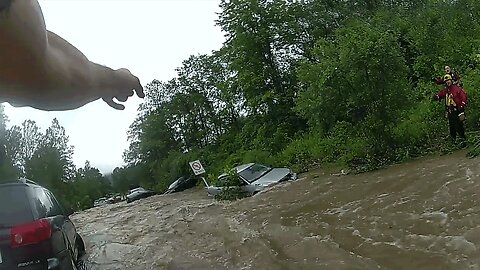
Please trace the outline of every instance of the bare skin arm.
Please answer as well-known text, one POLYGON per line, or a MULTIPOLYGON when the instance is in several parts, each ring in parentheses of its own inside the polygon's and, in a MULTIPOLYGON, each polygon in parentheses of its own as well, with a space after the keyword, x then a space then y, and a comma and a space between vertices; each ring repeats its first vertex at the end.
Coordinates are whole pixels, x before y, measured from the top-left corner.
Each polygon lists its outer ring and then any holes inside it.
POLYGON ((138 78, 125 69, 113 70, 109 68, 92 62, 75 47, 57 35, 46 30, 42 13, 37 0, 14 0, 8 10, 0 13, 0 101, 6 101, 15 106, 29 106, 44 110, 68 110, 80 107, 90 102, 101 98, 108 104, 116 109, 124 109, 123 105, 114 102, 114 98, 121 102, 125 101, 136 92, 138 96, 144 98, 143 89, 138 78))

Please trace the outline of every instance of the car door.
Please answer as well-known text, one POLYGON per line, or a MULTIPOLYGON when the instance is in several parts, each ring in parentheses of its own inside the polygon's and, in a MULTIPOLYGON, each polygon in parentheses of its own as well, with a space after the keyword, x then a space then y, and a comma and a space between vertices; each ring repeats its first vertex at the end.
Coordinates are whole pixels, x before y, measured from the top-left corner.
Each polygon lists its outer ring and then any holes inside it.
POLYGON ((64 214, 57 201, 49 191, 40 187, 34 189, 36 201, 34 204, 37 211, 40 217, 48 218, 52 228, 52 234, 51 238, 52 250, 55 256, 59 256, 61 253, 64 257, 66 255, 65 250, 69 250, 72 244, 75 239, 75 235, 72 235, 73 224, 69 220, 64 214))
POLYGON ((74 254, 76 256, 77 251, 75 246, 76 238, 76 231, 75 227, 73 223, 61 207, 53 194, 50 191, 46 190, 45 191, 52 205, 51 211, 50 215, 55 218, 57 218, 59 222, 59 226, 61 226, 64 236, 65 236, 71 250, 74 254))

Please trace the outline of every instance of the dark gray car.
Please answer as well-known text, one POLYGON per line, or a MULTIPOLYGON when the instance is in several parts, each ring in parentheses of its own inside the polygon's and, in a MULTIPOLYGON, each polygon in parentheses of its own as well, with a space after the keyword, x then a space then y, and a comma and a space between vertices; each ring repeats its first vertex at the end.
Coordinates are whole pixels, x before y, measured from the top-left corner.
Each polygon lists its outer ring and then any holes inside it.
MULTIPOLYGON (((268 187, 283 181, 296 180, 298 175, 288 168, 274 168, 256 163, 249 163, 236 166, 234 169, 241 182, 239 186, 242 190, 250 194, 254 194, 268 187)), ((228 186, 207 186, 207 192, 211 195, 215 195, 221 192, 222 189, 229 188, 228 186)), ((226 172, 218 177, 218 182, 226 182, 229 176, 226 172)))
POLYGON ((34 182, 26 179, 19 179, 0 184, 0 270, 44 270, 48 269, 63 270, 77 270, 76 264, 85 253, 85 246, 83 241, 69 217, 73 211, 63 209, 50 191, 34 182))
POLYGON ((146 198, 151 196, 156 195, 156 193, 152 191, 148 190, 143 189, 145 188, 139 187, 128 191, 126 198, 126 202, 129 203, 139 199, 146 198))
POLYGON ((169 186, 167 190, 164 194, 168 194, 176 192, 178 192, 194 187, 197 183, 198 178, 188 177, 183 177, 183 176, 179 178, 171 184, 169 186))

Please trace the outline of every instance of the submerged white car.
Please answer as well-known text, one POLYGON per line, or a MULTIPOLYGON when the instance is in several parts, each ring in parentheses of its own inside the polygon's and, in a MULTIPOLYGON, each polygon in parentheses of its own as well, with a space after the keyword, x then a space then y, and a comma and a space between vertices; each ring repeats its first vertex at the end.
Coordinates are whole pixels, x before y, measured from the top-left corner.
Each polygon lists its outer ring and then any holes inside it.
MULTIPOLYGON (((247 164, 240 165, 233 168, 241 181, 238 187, 247 193, 254 194, 264 189, 269 186, 285 181, 296 180, 298 175, 288 168, 274 168, 256 163, 249 163, 247 164)), ((222 185, 220 186, 206 186, 207 192, 211 195, 215 195, 221 192, 222 189, 231 188, 231 187, 222 185)), ((227 182, 229 176, 226 172, 218 177, 218 183, 227 182)))

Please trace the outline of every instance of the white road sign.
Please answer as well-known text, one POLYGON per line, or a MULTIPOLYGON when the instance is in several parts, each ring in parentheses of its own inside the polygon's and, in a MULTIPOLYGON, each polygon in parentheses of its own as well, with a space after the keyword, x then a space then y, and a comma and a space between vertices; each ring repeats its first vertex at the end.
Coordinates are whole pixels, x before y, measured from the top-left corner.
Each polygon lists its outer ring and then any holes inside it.
POLYGON ((195 175, 199 175, 204 173, 206 172, 203 167, 200 161, 198 160, 194 160, 196 161, 189 162, 190 166, 192 169, 195 175))

